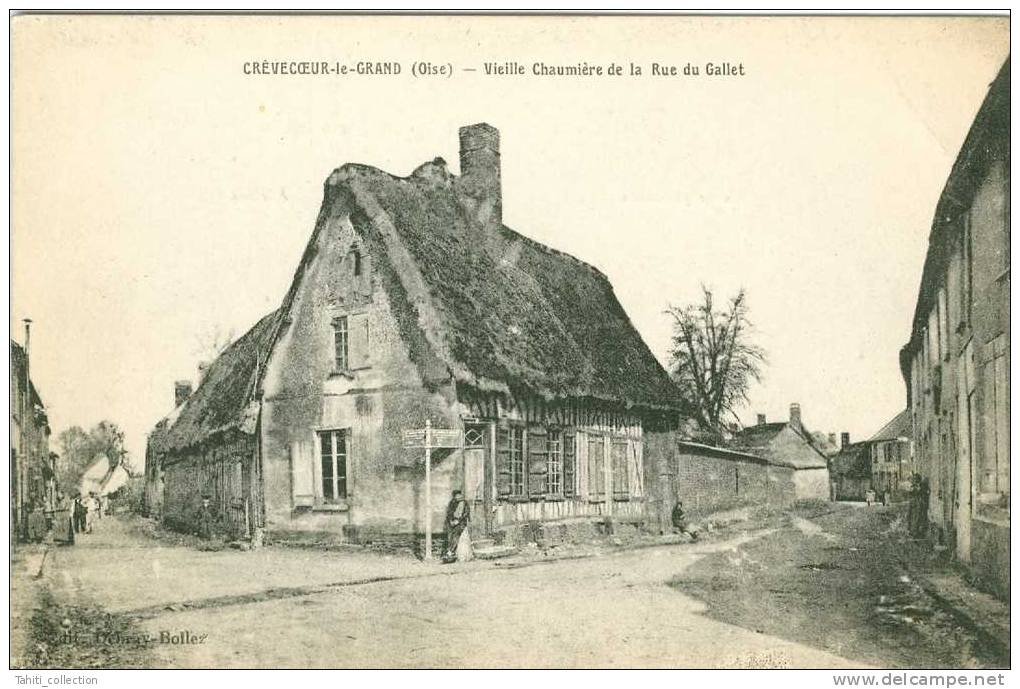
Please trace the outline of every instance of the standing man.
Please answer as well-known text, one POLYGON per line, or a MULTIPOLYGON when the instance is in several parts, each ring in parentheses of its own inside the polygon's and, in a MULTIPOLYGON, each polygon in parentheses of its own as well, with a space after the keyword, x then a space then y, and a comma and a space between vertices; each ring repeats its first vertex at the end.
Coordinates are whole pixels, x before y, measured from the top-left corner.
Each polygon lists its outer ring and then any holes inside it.
POLYGON ((202 500, 202 504, 199 509, 198 520, 198 535, 204 540, 208 540, 212 538, 213 530, 215 522, 215 515, 214 510, 211 504, 211 498, 207 495, 203 495, 202 500))
POLYGON ((468 523, 470 516, 470 507, 464 499, 462 490, 454 490, 447 509, 445 522, 446 540, 446 547, 443 559, 443 563, 451 563, 457 561, 457 546, 461 536, 468 523))
POLYGON ((73 531, 79 534, 84 533, 86 528, 86 516, 87 510, 80 492, 73 499, 71 507, 71 512, 73 531))

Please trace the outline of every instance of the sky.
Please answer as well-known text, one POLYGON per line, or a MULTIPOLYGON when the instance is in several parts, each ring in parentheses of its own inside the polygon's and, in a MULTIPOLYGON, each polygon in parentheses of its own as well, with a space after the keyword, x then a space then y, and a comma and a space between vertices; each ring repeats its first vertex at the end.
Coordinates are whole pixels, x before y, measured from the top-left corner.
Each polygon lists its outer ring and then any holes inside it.
POLYGON ((23 341, 21 318, 32 317, 32 372, 55 431, 108 419, 123 427, 136 466, 142 466, 146 432, 172 408, 174 380, 197 378, 197 365, 217 337, 238 336, 282 301, 318 214, 325 178, 346 162, 367 163, 399 176, 440 155, 458 172, 457 128, 485 120, 501 132, 504 223, 534 239, 587 261, 607 274, 622 305, 656 356, 666 363, 671 333, 665 307, 697 300, 703 283, 722 296, 746 288, 757 340, 771 360, 740 418, 752 424, 758 411, 780 421, 796 401, 810 429, 869 437, 905 405, 897 354, 907 339, 934 208, 949 170, 990 83, 1008 54, 1009 20, 998 18, 623 18, 21 17, 13 19, 12 338, 23 341), (401 62, 399 76, 245 76, 246 61, 303 60, 401 62), (530 74, 534 62, 621 64, 624 76, 558 79, 530 74), (745 76, 651 76, 650 64, 743 63, 745 76), (484 61, 525 64, 528 75, 502 78, 484 76, 484 61), (410 73, 415 60, 452 66, 452 75, 418 78, 410 73), (642 77, 628 76, 631 62, 644 67, 642 77))

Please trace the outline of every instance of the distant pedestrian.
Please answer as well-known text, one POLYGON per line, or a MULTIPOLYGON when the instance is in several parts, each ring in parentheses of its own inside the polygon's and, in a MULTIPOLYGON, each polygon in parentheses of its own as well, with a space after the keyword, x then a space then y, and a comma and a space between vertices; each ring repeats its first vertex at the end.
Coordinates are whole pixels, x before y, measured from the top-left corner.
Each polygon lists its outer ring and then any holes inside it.
POLYGON ((688 522, 686 513, 683 507, 682 501, 678 500, 673 508, 671 518, 674 532, 680 534, 686 534, 690 536, 692 540, 698 540, 699 536, 697 530, 691 528, 688 522))
POLYGON ((93 527, 96 520, 99 507, 98 506, 98 500, 95 492, 90 492, 84 502, 85 510, 85 532, 91 534, 93 531, 93 527))
POLYGON ((202 539, 207 540, 212 538, 215 521, 215 514, 214 509, 211 504, 211 500, 210 496, 206 495, 202 497, 202 504, 199 509, 198 520, 198 534, 202 539))
POLYGON ((87 508, 80 493, 75 495, 71 505, 71 514, 73 529, 74 532, 80 534, 85 533, 86 529, 87 508))
POLYGON ((883 506, 888 507, 891 502, 890 489, 883 490, 882 499, 883 506))
POLYGON ((874 505, 876 498, 876 492, 872 489, 868 489, 865 494, 865 498, 866 504, 870 507, 874 505))
POLYGON ((467 526, 470 518, 470 507, 463 497, 462 491, 454 490, 446 512, 445 526, 446 536, 446 546, 443 558, 443 563, 451 563, 457 561, 457 547, 462 534, 467 526))
POLYGON ((928 512, 930 493, 930 485, 928 479, 922 476, 919 482, 918 506, 916 514, 916 526, 915 533, 918 538, 924 538, 928 529, 928 512))
POLYGON ((916 538, 922 537, 926 528, 927 518, 928 486, 927 481, 918 472, 911 475, 907 524, 909 533, 916 538))

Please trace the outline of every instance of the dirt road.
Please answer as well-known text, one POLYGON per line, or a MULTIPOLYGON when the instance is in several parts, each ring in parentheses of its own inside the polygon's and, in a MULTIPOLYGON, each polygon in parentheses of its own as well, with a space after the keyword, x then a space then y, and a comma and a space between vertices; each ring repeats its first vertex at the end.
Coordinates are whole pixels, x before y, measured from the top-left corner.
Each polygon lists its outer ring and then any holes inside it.
MULTIPOLYGON (((609 553, 598 557, 536 562, 471 562, 446 567, 396 555, 266 548, 252 553, 229 550, 210 552, 152 541, 126 521, 106 520, 77 546, 53 551, 42 582, 53 599, 95 611, 123 642, 124 653, 104 662, 163 667, 840 667, 916 665, 925 642, 915 643, 913 656, 881 634, 883 620, 865 612, 865 606, 840 608, 848 596, 887 577, 882 572, 827 568, 821 554, 840 555, 859 528, 871 529, 871 539, 884 540, 877 515, 839 507, 835 513, 815 520, 789 519, 774 528, 735 532, 712 541, 609 553), (844 578, 835 591, 831 572, 844 578), (790 571, 802 574, 791 584, 790 571)), ((69 620, 79 646, 89 647, 90 614, 69 620)))

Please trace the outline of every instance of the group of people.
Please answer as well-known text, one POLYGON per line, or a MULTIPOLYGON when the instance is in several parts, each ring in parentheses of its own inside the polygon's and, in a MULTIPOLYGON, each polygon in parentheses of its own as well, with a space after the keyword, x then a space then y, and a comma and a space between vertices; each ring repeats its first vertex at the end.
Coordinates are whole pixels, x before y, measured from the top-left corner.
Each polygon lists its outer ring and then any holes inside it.
POLYGON ((65 493, 58 491, 56 497, 53 509, 46 512, 47 518, 47 527, 52 528, 54 540, 74 545, 76 535, 92 533, 95 521, 101 518, 105 510, 105 502, 103 497, 94 492, 86 494, 77 493, 70 499, 65 493))
POLYGON ((73 527, 76 534, 92 534, 94 522, 102 517, 103 511, 103 499, 93 491, 86 495, 76 494, 72 503, 72 515, 73 527))

